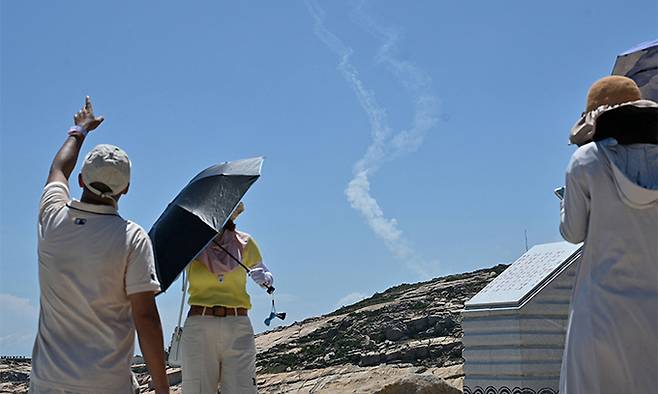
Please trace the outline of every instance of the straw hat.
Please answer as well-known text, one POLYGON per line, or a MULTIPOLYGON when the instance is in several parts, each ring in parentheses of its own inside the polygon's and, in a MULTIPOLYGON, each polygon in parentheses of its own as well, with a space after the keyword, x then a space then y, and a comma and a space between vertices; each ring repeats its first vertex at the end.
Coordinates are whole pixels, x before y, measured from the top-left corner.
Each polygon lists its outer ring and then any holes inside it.
POLYGON ((571 144, 576 144, 580 146, 592 141, 594 136, 595 130, 594 126, 597 116, 613 107, 626 103, 635 102, 641 99, 641 92, 637 85, 632 79, 622 76, 607 76, 596 81, 590 88, 587 95, 586 109, 580 118, 572 128, 569 139, 571 144))
POLYGON ((595 82, 590 88, 587 97, 586 112, 592 111, 604 105, 612 106, 641 99, 641 93, 639 88, 633 80, 624 76, 607 76, 595 82))

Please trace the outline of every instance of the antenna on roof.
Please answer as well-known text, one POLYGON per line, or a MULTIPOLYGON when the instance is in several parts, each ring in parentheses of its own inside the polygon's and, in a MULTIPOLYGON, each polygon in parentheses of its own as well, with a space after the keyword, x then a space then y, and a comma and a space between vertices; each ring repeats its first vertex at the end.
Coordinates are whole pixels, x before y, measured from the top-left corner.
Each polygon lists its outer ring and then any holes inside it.
POLYGON ((527 229, 524 229, 525 245, 525 249, 527 253, 528 250, 528 244, 527 229))

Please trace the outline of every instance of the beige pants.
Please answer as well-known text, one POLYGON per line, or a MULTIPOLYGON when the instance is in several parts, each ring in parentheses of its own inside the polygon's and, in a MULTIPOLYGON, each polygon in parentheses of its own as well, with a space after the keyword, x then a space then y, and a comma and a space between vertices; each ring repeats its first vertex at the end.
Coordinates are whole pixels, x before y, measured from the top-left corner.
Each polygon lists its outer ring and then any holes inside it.
POLYGON ((183 363, 182 370, 182 394, 214 394, 218 392, 218 384, 221 384, 221 394, 242 394, 257 393, 255 366, 256 350, 253 330, 248 316, 229 316, 225 317, 205 316, 192 316, 187 318, 185 323, 181 342, 183 363))
MULTIPOLYGON (((74 391, 63 389, 49 387, 48 385, 41 385, 37 384, 34 380, 30 380, 28 392, 30 394, 84 394, 90 392, 90 390, 74 391)), ((134 394, 139 394, 139 384, 134 373, 131 373, 131 380, 132 388, 125 393, 134 394)), ((120 393, 123 390, 117 390, 117 387, 112 389, 108 389, 106 392, 120 393)))

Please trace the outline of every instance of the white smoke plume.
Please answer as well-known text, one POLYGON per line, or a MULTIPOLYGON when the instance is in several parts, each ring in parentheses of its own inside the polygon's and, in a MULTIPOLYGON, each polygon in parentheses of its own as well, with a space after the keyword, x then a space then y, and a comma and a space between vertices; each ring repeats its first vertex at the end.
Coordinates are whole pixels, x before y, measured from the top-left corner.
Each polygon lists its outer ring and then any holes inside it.
POLYGON ((404 154, 416 151, 422 145, 426 132, 436 125, 438 116, 438 99, 431 93, 431 79, 413 64, 396 58, 398 35, 394 30, 381 27, 364 10, 364 2, 359 3, 353 14, 354 21, 370 34, 382 41, 376 59, 378 63, 382 64, 397 78, 414 102, 413 120, 410 128, 395 133, 389 125, 385 109, 377 103, 374 93, 365 87, 356 68, 350 61, 353 50, 328 29, 324 24, 325 13, 316 0, 306 0, 306 5, 315 22, 314 30, 319 39, 333 52, 339 57, 338 69, 353 89, 369 120, 372 136, 372 141, 363 157, 354 164, 354 174, 345 191, 348 200, 352 207, 361 213, 374 233, 383 240, 391 252, 424 279, 431 277, 435 263, 426 263, 412 248, 400 229, 395 218, 387 218, 377 201, 370 193, 370 178, 380 169, 383 164, 404 154))

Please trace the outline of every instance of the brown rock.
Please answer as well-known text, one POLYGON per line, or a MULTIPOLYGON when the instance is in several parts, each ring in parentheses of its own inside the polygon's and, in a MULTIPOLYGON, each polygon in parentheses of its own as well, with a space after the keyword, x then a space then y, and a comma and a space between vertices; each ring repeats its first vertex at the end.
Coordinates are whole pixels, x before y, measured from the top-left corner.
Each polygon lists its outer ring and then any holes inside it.
POLYGON ((461 391, 445 382, 443 379, 432 375, 416 374, 412 374, 404 376, 398 380, 385 386, 380 390, 374 391, 373 394, 461 394, 461 391))

